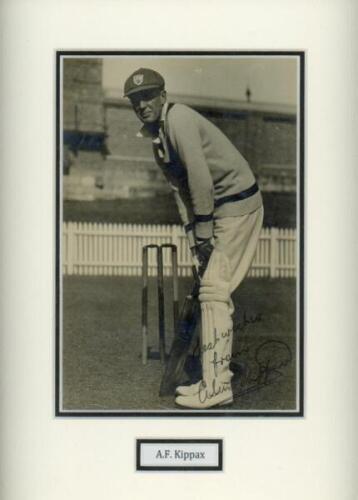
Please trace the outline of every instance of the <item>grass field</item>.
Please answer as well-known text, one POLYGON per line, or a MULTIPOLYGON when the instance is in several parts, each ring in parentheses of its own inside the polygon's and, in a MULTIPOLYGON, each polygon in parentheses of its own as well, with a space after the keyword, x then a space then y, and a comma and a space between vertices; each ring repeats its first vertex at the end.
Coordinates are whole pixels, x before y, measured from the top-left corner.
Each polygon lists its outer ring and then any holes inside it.
MULTIPOLYGON (((173 397, 160 398, 158 393, 162 369, 159 360, 150 359, 145 367, 141 361, 141 278, 66 276, 63 282, 63 409, 68 411, 79 410, 176 410, 173 397)), ((294 409, 296 405, 296 317, 295 309, 296 297, 294 280, 247 279, 235 293, 233 297, 236 308, 234 323, 233 367, 235 374, 233 381, 235 400, 232 409, 243 410, 277 410, 294 409)), ((150 326, 149 343, 153 351, 157 351, 157 317, 155 279, 150 282, 150 302, 149 306, 150 326)), ((167 344, 168 348, 172 337, 171 296, 170 281, 166 281, 167 344)), ((183 278, 180 282, 181 301, 190 288, 191 281, 183 278)))

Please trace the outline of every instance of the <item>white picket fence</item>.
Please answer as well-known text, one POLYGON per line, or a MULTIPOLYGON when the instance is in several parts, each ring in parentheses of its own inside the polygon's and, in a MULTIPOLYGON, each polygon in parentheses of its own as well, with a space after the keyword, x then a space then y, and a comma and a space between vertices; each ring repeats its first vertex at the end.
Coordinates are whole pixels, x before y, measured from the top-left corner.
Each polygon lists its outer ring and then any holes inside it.
MULTIPOLYGON (((178 266, 179 276, 191 276, 191 257, 185 234, 180 226, 174 225, 144 225, 122 224, 86 223, 63 222, 63 233, 61 245, 62 266, 63 274, 72 275, 140 276, 142 271, 142 246, 149 244, 156 244, 171 243, 176 245, 178 250, 178 266)), ((296 230, 291 229, 266 228, 262 230, 255 257, 249 272, 249 277, 296 277, 296 230)), ((169 250, 164 251, 164 275, 171 275, 171 259, 169 250)), ((150 252, 149 259, 149 275, 156 276, 156 264, 154 252, 150 252)))

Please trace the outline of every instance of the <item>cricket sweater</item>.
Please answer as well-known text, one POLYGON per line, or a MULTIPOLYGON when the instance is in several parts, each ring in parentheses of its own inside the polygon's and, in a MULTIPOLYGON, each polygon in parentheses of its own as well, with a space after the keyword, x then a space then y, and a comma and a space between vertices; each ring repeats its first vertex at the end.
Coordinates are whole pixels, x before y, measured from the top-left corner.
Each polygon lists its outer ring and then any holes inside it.
MULTIPOLYGON (((182 221, 187 229, 195 227, 195 237, 201 239, 210 238, 213 234, 213 219, 218 218, 244 215, 254 211, 262 205, 262 198, 254 177, 248 163, 232 143, 214 124, 186 105, 166 103, 163 107, 158 133, 153 139, 153 148, 155 159, 172 188, 182 221)), ((143 127, 141 133, 145 132, 147 127, 143 127)))

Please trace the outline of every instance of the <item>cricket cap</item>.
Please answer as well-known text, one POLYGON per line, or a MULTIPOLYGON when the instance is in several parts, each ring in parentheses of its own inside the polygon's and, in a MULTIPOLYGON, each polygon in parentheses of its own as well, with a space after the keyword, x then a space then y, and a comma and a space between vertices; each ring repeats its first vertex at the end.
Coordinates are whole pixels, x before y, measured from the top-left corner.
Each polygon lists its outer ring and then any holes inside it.
POLYGON ((165 82, 162 76, 157 72, 151 69, 145 68, 140 68, 130 75, 125 82, 124 89, 124 96, 128 97, 134 93, 150 89, 154 89, 156 88, 161 90, 164 89, 165 82))

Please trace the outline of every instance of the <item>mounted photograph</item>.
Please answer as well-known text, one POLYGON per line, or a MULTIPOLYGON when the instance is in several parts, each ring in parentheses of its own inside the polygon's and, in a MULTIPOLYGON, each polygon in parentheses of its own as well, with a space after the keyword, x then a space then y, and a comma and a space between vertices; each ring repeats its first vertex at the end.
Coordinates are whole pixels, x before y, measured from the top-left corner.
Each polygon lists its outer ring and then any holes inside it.
POLYGON ((56 217, 56 321, 55 411, 57 416, 209 417, 303 416, 304 400, 303 369, 304 291, 304 53, 287 51, 267 52, 80 52, 60 51, 56 53, 56 158, 57 180, 56 217))

